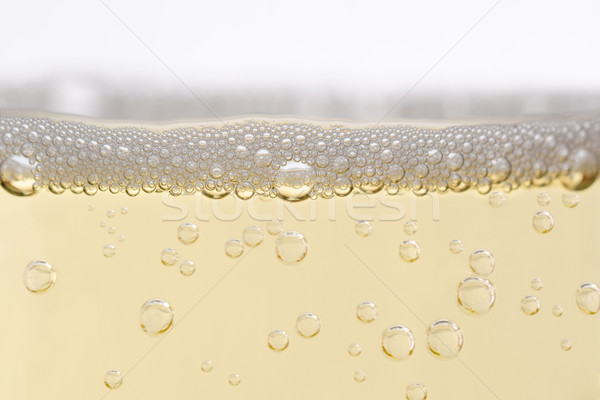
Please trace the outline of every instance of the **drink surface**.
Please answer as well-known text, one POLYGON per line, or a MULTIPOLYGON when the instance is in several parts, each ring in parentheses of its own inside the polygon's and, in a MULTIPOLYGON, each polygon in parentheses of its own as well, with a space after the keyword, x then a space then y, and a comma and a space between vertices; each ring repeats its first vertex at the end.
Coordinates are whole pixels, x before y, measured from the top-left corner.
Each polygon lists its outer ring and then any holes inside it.
MULTIPOLYGON (((102 174, 129 160, 112 155, 87 174, 88 181, 80 187, 69 172, 87 168, 94 163, 64 164, 62 196, 46 190, 61 171, 37 170, 38 176, 27 179, 27 168, 3 176, 1 250, 4 265, 0 287, 5 302, 0 352, 3 356, 1 396, 14 399, 53 398, 233 398, 370 398, 376 396, 416 399, 589 399, 600 396, 600 327, 597 313, 600 306, 600 255, 597 251, 600 187, 593 183, 597 141, 595 120, 521 129, 519 143, 500 155, 509 163, 508 173, 494 143, 486 139, 477 157, 470 158, 462 146, 463 165, 453 172, 463 175, 456 186, 440 184, 451 164, 448 147, 439 147, 441 161, 433 151, 437 140, 419 154, 419 140, 396 153, 384 169, 383 142, 362 167, 347 156, 348 170, 335 175, 348 178, 355 189, 328 195, 322 168, 306 159, 291 160, 268 174, 256 147, 244 145, 257 166, 248 176, 270 176, 272 184, 263 194, 253 185, 253 197, 233 185, 221 199, 203 186, 189 195, 172 196, 174 185, 161 187, 159 176, 153 193, 128 196, 126 182, 114 194, 98 189, 89 197, 68 192, 84 192, 92 173, 102 174), (366 173, 371 161, 380 182, 352 178, 352 173, 366 173), (399 164, 405 173, 399 180, 391 179, 390 168, 399 164), (283 178, 278 173, 293 161, 301 165, 283 178), (429 173, 408 181, 405 174, 416 173, 423 164, 429 173), (400 154, 416 154, 415 166, 400 154), (488 167, 485 174, 477 168, 477 161, 488 167)), ((5 160, 17 155, 6 141, 2 152, 5 160)), ((368 151, 372 142, 354 144, 357 152, 368 151)), ((270 149, 271 163, 286 154, 270 149)), ((42 158, 32 165, 55 166, 42 158)), ((340 154, 325 153, 333 162, 340 154)))

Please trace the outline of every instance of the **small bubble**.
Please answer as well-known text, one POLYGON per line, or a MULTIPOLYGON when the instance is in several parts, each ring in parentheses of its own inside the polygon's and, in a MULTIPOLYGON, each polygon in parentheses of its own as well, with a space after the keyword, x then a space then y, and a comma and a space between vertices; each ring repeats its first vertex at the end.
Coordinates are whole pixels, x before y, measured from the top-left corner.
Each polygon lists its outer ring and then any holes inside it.
POLYGON ((161 251, 160 258, 163 265, 168 266, 172 266, 176 264, 179 258, 177 251, 171 248, 166 248, 161 251))
POLYGON ((521 301, 521 308, 524 314, 529 315, 534 315, 538 313, 540 309, 540 303, 538 299, 534 296, 525 296, 521 301))
POLYGON ((377 318, 378 314, 378 310, 375 304, 368 301, 366 301, 361 303, 357 306, 356 315, 359 320, 364 323, 369 323, 373 321, 377 318))
POLYGON ((267 232, 271 235, 277 235, 281 233, 282 231, 282 225, 281 221, 271 221, 267 222, 266 227, 267 232))
POLYGON ((552 313, 555 317, 559 317, 563 315, 563 309, 560 305, 556 305, 552 307, 552 313))
POLYGON ((579 197, 576 193, 568 192, 563 194, 562 198, 562 202, 565 207, 572 208, 576 207, 579 203, 579 197))
POLYGON ((307 254, 308 246, 307 242, 302 234, 294 231, 288 231, 279 235, 276 241, 276 253, 279 260, 286 264, 291 265, 299 262, 303 260, 307 254))
POLYGON ((553 229, 554 225, 554 221, 552 216, 549 212, 545 211, 539 211, 535 213, 532 222, 533 226, 536 231, 543 234, 549 232, 553 229))
POLYGON ((590 151, 583 149, 579 149, 574 152, 569 159, 570 165, 569 173, 561 177, 561 182, 568 190, 581 190, 590 186, 594 181, 598 173, 598 165, 596 157, 590 151))
POLYGON ((495 208, 498 208, 504 205, 506 200, 505 196, 502 192, 494 191, 489 196, 489 205, 495 208))
POLYGON ((94 211, 95 207, 93 204, 89 204, 88 207, 88 211, 94 211))
POLYGON ((199 231, 196 225, 192 223, 187 222, 180 225, 177 230, 177 236, 179 241, 184 244, 189 245, 193 243, 198 239, 199 235, 199 231))
POLYGON ((547 206, 550 204, 551 200, 551 198, 549 194, 545 192, 540 192, 537 196, 537 203, 541 206, 547 206))
POLYGON ((140 321, 140 325, 143 331, 149 335, 155 336, 167 332, 173 323, 174 313, 168 302, 160 299, 152 299, 145 302, 141 307, 139 315, 140 321))
POLYGON ((361 370, 357 370, 354 374, 354 380, 359 383, 364 381, 366 378, 366 374, 365 372, 361 370))
POLYGON ((419 259, 420 255, 420 250, 419 246, 416 241, 412 240, 406 240, 401 242, 399 252, 402 259, 407 262, 413 262, 419 259))
POLYGON ((411 220, 406 222, 405 223, 403 227, 404 232, 408 235, 412 235, 416 234, 417 230, 417 226, 416 222, 411 220))
POLYGON ((128 207, 123 206, 121 209, 121 213, 122 215, 126 215, 128 212, 128 207))
POLYGON ((264 236, 263 230, 258 226, 248 226, 243 230, 242 237, 246 245, 251 246, 249 247, 254 247, 263 242, 264 236))
POLYGON ((580 285, 577 290, 576 295, 576 302, 580 310, 587 314, 593 315, 600 311, 600 289, 595 283, 587 282, 580 285))
POLYGON ((461 240, 457 239, 453 239, 455 240, 450 241, 449 246, 449 250, 454 254, 458 254, 462 252, 464 248, 464 246, 461 240))
POLYGON ((289 343, 289 338, 287 332, 283 330, 274 330, 268 334, 268 345, 272 350, 277 351, 283 351, 288 347, 289 343))
POLYGON ((409 400, 426 400, 427 398, 427 390, 425 386, 419 383, 413 383, 409 385, 408 386, 406 390, 406 399, 409 400))
POLYGON ((495 289, 493 285, 489 280, 474 276, 473 277, 469 277, 460 282, 457 292, 457 298, 459 306, 465 311, 471 314, 480 315, 489 311, 493 306, 495 302, 495 289))
POLYGON ((360 344, 356 343, 351 343, 348 347, 348 352, 351 356, 355 357, 361 354, 362 350, 362 348, 360 344))
POLYGON ((476 274, 484 276, 490 275, 494 271, 495 265, 495 261, 493 255, 489 251, 485 250, 476 250, 471 254, 470 259, 470 267, 476 274))
POLYGON ((372 226, 370 222, 368 221, 358 221, 355 226, 355 230, 358 235, 364 237, 371 235, 372 231, 372 226))
POLYGON ((119 388, 122 384, 123 379, 122 376, 121 372, 117 370, 110 370, 106 372, 104 379, 104 383, 106 387, 112 390, 119 388))
POLYGON ((381 345, 384 352, 387 356, 395 360, 401 360, 410 356, 413 352, 415 345, 414 336, 409 329, 401 325, 392 325, 383 332, 381 345))
POLYGON ((297 331, 302 337, 309 338, 316 336, 320 332, 321 324, 319 318, 315 314, 309 313, 302 313, 297 319, 296 323, 296 327, 297 331))
POLYGON ((116 227, 114 226, 110 226, 107 228, 107 232, 110 234, 114 234, 116 231, 116 227))
POLYGON ((228 381, 232 386, 236 386, 240 384, 241 380, 240 375, 238 374, 231 374, 228 379, 228 381))
POLYGON ((103 255, 108 258, 114 256, 116 252, 116 250, 115 246, 111 244, 108 244, 103 247, 103 255))
POLYGON ((427 347, 430 353, 440 359, 450 359, 455 357, 461 351, 463 344, 463 335, 461 330, 454 322, 444 319, 433 322, 427 329, 426 334, 427 347))
POLYGON ((231 239, 226 242, 225 247, 225 254, 231 258, 236 258, 242 255, 242 254, 244 250, 244 245, 242 241, 238 239, 231 239))
POLYGON ((0 165, 0 184, 8 193, 18 196, 29 196, 35 194, 37 190, 36 189, 34 175, 34 166, 31 165, 26 157, 20 156, 13 156, 1 162, 0 165))
POLYGON ((107 215, 108 218, 113 218, 115 216, 116 212, 114 209, 109 209, 111 210, 108 210, 106 215, 107 215))
POLYGON ((543 281, 539 278, 533 278, 530 284, 532 289, 536 291, 540 291, 543 287, 543 281))
POLYGON ((99 224, 100 227, 102 228, 106 227, 106 223, 104 221, 100 221, 99 224))
POLYGON ((44 261, 38 260, 29 263, 25 268, 23 277, 26 289, 34 293, 42 293, 48 290, 54 285, 56 278, 56 274, 52 265, 44 261))
POLYGON ((179 268, 180 272, 183 276, 190 276, 194 273, 196 269, 195 264, 194 262, 190 260, 185 260, 187 261, 182 261, 179 268))
POLYGON ((201 364, 201 369, 203 372, 207 372, 207 373, 212 371, 214 367, 213 362, 210 360, 203 360, 201 364))
POLYGON ((118 236, 118 240, 119 242, 123 242, 125 240, 125 236, 126 235, 122 234, 118 236))
POLYGON ((571 341, 567 339, 562 339, 560 345, 562 350, 567 351, 571 350, 572 346, 572 345, 571 341))

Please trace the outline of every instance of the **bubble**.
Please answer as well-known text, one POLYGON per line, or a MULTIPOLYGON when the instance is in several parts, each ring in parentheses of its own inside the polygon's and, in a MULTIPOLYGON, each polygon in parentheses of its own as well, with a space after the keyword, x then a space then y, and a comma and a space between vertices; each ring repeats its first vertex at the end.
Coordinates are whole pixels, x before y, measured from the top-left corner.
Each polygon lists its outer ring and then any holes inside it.
POLYGON ((274 185, 278 196, 284 200, 293 201, 299 201, 308 198, 311 191, 313 189, 316 175, 313 168, 308 165, 301 162, 288 162, 286 165, 280 168, 275 178, 274 185))
POLYGON ((563 309, 560 305, 556 305, 552 307, 552 313, 555 317, 559 317, 563 315, 563 309))
POLYGON ((567 339, 563 339, 560 344, 561 348, 563 351, 567 351, 571 350, 572 346, 572 345, 571 341, 567 339))
POLYGON ((187 261, 182 261, 179 268, 180 272, 183 276, 190 276, 194 273, 196 269, 195 264, 194 262, 190 260, 185 260, 187 261))
POLYGON ((140 325, 143 331, 149 335, 156 336, 167 332, 172 325, 174 316, 174 313, 169 303, 161 299, 150 299, 144 303, 141 307, 139 315, 140 321, 140 325))
POLYGON ((116 227, 114 226, 110 226, 107 228, 107 232, 110 234, 114 234, 116 231, 116 227))
POLYGON ((127 214, 129 210, 128 211, 128 207, 124 206, 121 209, 121 213, 122 215, 126 215, 127 214))
POLYGON ((355 357, 361 354, 362 350, 362 348, 360 344, 356 343, 351 343, 348 347, 348 352, 351 356, 355 357))
POLYGON ((399 251, 401 258, 405 261, 410 263, 415 261, 419 259, 420 255, 420 249, 416 241, 412 240, 406 240, 401 242, 399 251))
POLYGON ((489 280, 474 276, 473 277, 469 277, 460 282, 457 292, 457 298, 459 306, 468 313, 476 315, 484 314, 492 308, 495 302, 495 289, 493 285, 489 280))
POLYGON ((493 183, 498 183, 503 181, 510 175, 511 171, 511 163, 506 159, 501 157, 492 161, 491 165, 489 169, 489 177, 493 183))
POLYGON ((99 224, 100 227, 102 228, 106 227, 106 223, 104 221, 100 221, 99 224))
POLYGON ((109 209, 106 214, 108 218, 112 218, 116 215, 116 211, 113 209, 109 209))
POLYGON ((423 400, 427 399, 427 390, 425 386, 419 383, 412 383, 407 387, 406 392, 406 399, 409 400, 423 400))
POLYGON ((550 204, 551 200, 551 198, 549 194, 545 192, 540 192, 537 196, 537 203, 541 206, 547 206, 550 204))
POLYGON ((267 149, 260 149, 255 153, 254 158, 254 160, 255 164, 259 167, 267 167, 271 164, 272 160, 272 157, 270 153, 267 149))
POLYGON ((521 308, 524 314, 529 315, 534 315, 538 313, 540 309, 540 303, 538 299, 534 296, 525 296, 521 301, 521 308))
POLYGON ((540 291, 543 287, 543 281, 539 278, 535 278, 531 281, 530 285, 532 289, 536 291, 540 291))
POLYGON ((103 247, 103 255, 108 258, 115 256, 116 250, 115 246, 111 244, 108 244, 103 247))
POLYGON ((245 244, 253 248, 263 242, 264 236, 263 230, 258 226, 248 226, 243 230, 242 237, 245 244))
POLYGON ((408 235, 412 235, 416 234, 417 230, 417 226, 416 222, 411 220, 406 222, 405 223, 403 227, 404 232, 408 235))
POLYGON ((177 230, 177 234, 178 240, 182 243, 188 245, 194 243, 198 239, 199 235, 199 231, 197 226, 193 223, 185 222, 180 225, 177 230))
POLYGON ((448 167, 451 171, 456 171, 460 169, 463 166, 464 160, 463 156, 460 153, 452 152, 448 154, 448 155, 446 163, 447 163, 448 167))
POLYGON ((383 331, 381 345, 385 354, 392 359, 397 360, 401 360, 410 356, 413 352, 415 345, 414 336, 409 329, 401 325, 392 325, 383 331))
POLYGON ((95 207, 93 204, 89 204, 88 207, 88 211, 94 211, 95 207))
POLYGON ((289 343, 289 338, 287 332, 283 330, 274 330, 268 334, 268 345, 272 350, 277 351, 283 351, 288 347, 289 343))
POLYGON ((596 157, 588 151, 584 149, 579 149, 573 153, 569 159, 570 165, 569 173, 561 177, 561 182, 568 190, 581 190, 590 186, 594 181, 598 173, 598 167, 596 157))
POLYGON ((29 196, 36 193, 36 189, 34 175, 34 168, 29 162, 27 158, 20 156, 13 156, 6 159, 0 164, 0 184, 8 193, 18 196, 29 196))
POLYGON ((214 367, 213 362, 210 360, 203 360, 201 364, 201 369, 203 372, 207 372, 207 373, 212 371, 214 367))
POLYGON ((319 318, 315 314, 309 313, 302 313, 297 319, 296 323, 296 327, 297 331, 302 337, 309 338, 316 336, 320 332, 321 324, 319 318))
POLYGON ((288 265, 292 265, 301 261, 305 258, 308 248, 307 242, 302 234, 294 231, 288 231, 279 235, 276 241, 276 253, 279 260, 288 265))
POLYGON ((505 196, 502 192, 494 191, 489 196, 489 203, 492 207, 497 208, 498 208, 504 205, 506 200, 505 196))
POLYGON ((458 254, 462 252, 464 248, 464 246, 461 240, 457 239, 453 239, 455 240, 451 240, 449 244, 449 250, 454 254, 458 254))
POLYGON ((476 250, 471 254, 470 259, 470 266, 473 271, 478 275, 487 276, 491 274, 494 270, 495 266, 495 261, 493 255, 489 251, 485 250, 476 250))
POLYGON ((354 374, 354 379, 355 381, 360 383, 364 381, 366 378, 366 374, 365 372, 361 370, 357 370, 354 374))
POLYGON ((372 226, 370 222, 368 221, 358 221, 355 226, 355 230, 358 235, 364 237, 371 235, 372 231, 372 226))
POLYGON ((228 383, 229 381, 230 385, 235 386, 239 385, 241 381, 240 375, 238 374, 231 374, 228 379, 228 383))
POLYGON ((111 370, 107 371, 104 377, 104 383, 106 387, 112 390, 119 388, 122 384, 123 379, 122 376, 121 372, 117 370, 111 370))
POLYGON ((579 197, 576 193, 568 192, 563 194, 562 198, 562 202, 565 207, 572 208, 576 207, 579 203, 579 197))
POLYGON ((282 231, 282 225, 281 221, 268 221, 266 225, 267 232, 271 235, 277 235, 281 233, 282 231))
POLYGON ((178 261, 179 257, 177 251, 171 248, 166 248, 161 251, 160 258, 163 265, 167 266, 171 266, 175 265, 178 261))
POLYGON ((461 330, 453 321, 442 319, 434 322, 427 328, 426 335, 427 348, 431 354, 440 359, 451 359, 457 356, 463 345, 463 335, 461 330))
POLYGON ((238 239, 231 239, 226 242, 225 247, 225 254, 231 258, 236 258, 242 255, 242 254, 244 250, 244 245, 242 241, 238 239))
POLYGON ((125 236, 126 235, 122 234, 118 236, 118 240, 119 242, 123 242, 125 240, 125 236))
POLYGON ((576 302, 580 310, 587 314, 592 315, 598 313, 600 310, 600 289, 595 283, 588 282, 580 284, 576 292, 576 302))
POLYGON ((25 268, 23 278, 26 289, 34 293, 42 293, 50 289, 54 285, 56 278, 56 274, 52 265, 44 261, 36 260, 29 263, 25 268))
POLYGON ((375 304, 368 301, 366 301, 361 303, 357 306, 356 315, 359 320, 364 323, 369 323, 373 321, 377 318, 378 314, 378 310, 375 304))
POLYGON ((539 211, 535 213, 532 222, 533 226, 536 231, 543 234, 550 232, 554 226, 554 221, 552 216, 549 212, 545 211, 539 211))

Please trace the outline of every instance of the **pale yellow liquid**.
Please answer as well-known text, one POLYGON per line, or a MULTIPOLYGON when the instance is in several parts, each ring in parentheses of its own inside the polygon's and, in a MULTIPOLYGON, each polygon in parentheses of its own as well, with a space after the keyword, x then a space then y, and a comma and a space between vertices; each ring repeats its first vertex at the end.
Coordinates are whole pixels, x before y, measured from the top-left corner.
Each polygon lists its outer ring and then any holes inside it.
POLYGON ((368 204, 366 195, 295 203, 290 206, 309 221, 299 221, 284 209, 283 229, 301 232, 308 241, 308 256, 297 265, 285 265, 275 257, 275 236, 266 233, 266 220, 276 219, 282 200, 265 201, 256 197, 243 203, 242 215, 231 221, 218 221, 211 209, 212 202, 225 214, 235 218, 233 197, 215 201, 204 197, 142 194, 134 198, 103 193, 93 196, 41 192, 29 198, 19 198, 0 190, 2 229, 0 233, 0 292, 3 300, 0 337, 0 399, 229 399, 405 399, 408 384, 420 381, 428 390, 428 399, 499 399, 509 400, 600 399, 600 315, 585 315, 575 304, 575 290, 584 281, 600 283, 600 184, 579 193, 580 204, 567 209, 560 199, 565 190, 557 186, 540 189, 520 189, 506 195, 506 202, 501 208, 490 207, 487 196, 470 192, 419 197, 372 195, 373 208, 358 208, 368 204), (497 266, 488 278, 496 286, 496 303, 487 315, 472 317, 459 308, 456 297, 458 282, 471 275, 469 255, 478 248, 492 252, 497 266), (465 343, 457 358, 441 361, 427 352, 425 334, 427 324, 446 317, 461 327, 465 343), (175 312, 174 327, 158 338, 145 334, 140 327, 138 313, 143 302, 154 297, 169 301, 175 312), (390 360, 381 350, 381 333, 392 324, 406 325, 415 335, 415 352, 403 361, 390 360), (27 291, 23 282, 24 267, 35 258, 50 262, 56 270, 56 285, 40 295, 27 291), (239 238, 247 225, 259 225, 265 232, 264 241, 235 260, 226 256, 224 246, 228 239, 239 238), (162 248, 176 248, 180 260, 194 260, 197 272, 187 278, 159 261, 162 248), (313 338, 302 338, 296 331, 296 317, 305 312, 317 314, 322 330, 313 338), (420 245, 421 257, 413 263, 403 262, 398 253, 400 241, 413 238, 420 245), (532 216, 539 210, 547 210, 554 216, 555 228, 545 235, 532 228, 532 216), (177 240, 177 228, 185 221, 199 225, 200 238, 189 246, 177 240), (367 300, 378 305, 378 319, 366 325, 356 318, 356 306, 367 300), (276 353, 266 345, 269 332, 283 328, 289 334, 289 347, 276 353), (363 238, 355 232, 356 220, 348 215, 347 202, 355 201, 354 217, 372 220, 373 234, 363 238), (520 310, 520 299, 535 294, 542 304, 539 313, 529 317, 520 310), (111 391, 104 386, 104 374, 114 368, 124 374, 122 387, 111 391), (403 233, 404 222, 417 218, 418 231, 413 237, 403 233), (536 204, 537 193, 548 191, 553 201, 546 208, 536 204), (453 255, 447 245, 455 238, 464 242, 464 252, 453 255), (354 342, 363 346, 358 357, 348 355, 348 346, 354 342), (105 244, 115 244, 116 254, 109 259, 102 255, 105 244), (166 206, 163 202, 188 210, 187 216, 177 221, 163 221, 180 215, 180 209, 166 206), (535 292, 529 284, 533 278, 542 278, 544 289, 535 292), (201 371, 202 360, 212 360, 215 368, 209 373, 201 371), (234 373, 240 374, 241 384, 232 387, 227 380, 234 373), (247 211, 250 204, 265 220, 253 220, 247 211), (561 317, 552 316, 551 308, 559 304, 565 311, 561 317), (366 379, 359 383, 353 379, 357 369, 366 372, 366 379), (560 348, 563 338, 574 344, 569 352, 560 348), (404 213, 402 220, 382 221, 383 215, 400 217, 404 213), (197 220, 196 213, 210 216, 210 221, 197 220), (382 201, 395 204, 402 211, 382 205, 382 201), (106 217, 109 209, 117 211, 113 218, 106 217), (113 235, 106 231, 111 225, 117 229, 113 235), (311 203, 317 210, 311 220, 311 203), (129 207, 126 216, 119 209, 129 207))

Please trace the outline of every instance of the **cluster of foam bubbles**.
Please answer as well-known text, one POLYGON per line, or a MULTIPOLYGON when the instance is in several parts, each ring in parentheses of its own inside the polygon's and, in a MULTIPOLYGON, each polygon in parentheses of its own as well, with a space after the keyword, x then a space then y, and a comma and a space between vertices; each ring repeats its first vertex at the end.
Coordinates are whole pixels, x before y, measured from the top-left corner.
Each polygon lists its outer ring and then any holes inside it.
POLYGON ((568 189, 584 189, 596 179, 600 154, 600 117, 501 124, 466 125, 432 129, 402 125, 375 125, 371 126, 337 125, 328 126, 309 122, 251 120, 193 127, 146 128, 135 126, 113 126, 53 118, 0 117, 0 175, 2 186, 15 195, 29 195, 44 187, 57 194, 68 191, 92 195, 98 191, 124 192, 131 196, 144 192, 168 191, 174 195, 199 191, 212 198, 219 198, 232 193, 243 199, 258 195, 282 198, 293 201, 309 198, 344 196, 357 189, 372 194, 384 189, 391 194, 406 190, 422 195, 430 191, 463 191, 473 187, 485 194, 495 187, 509 191, 521 186, 542 186, 559 179, 568 189))

